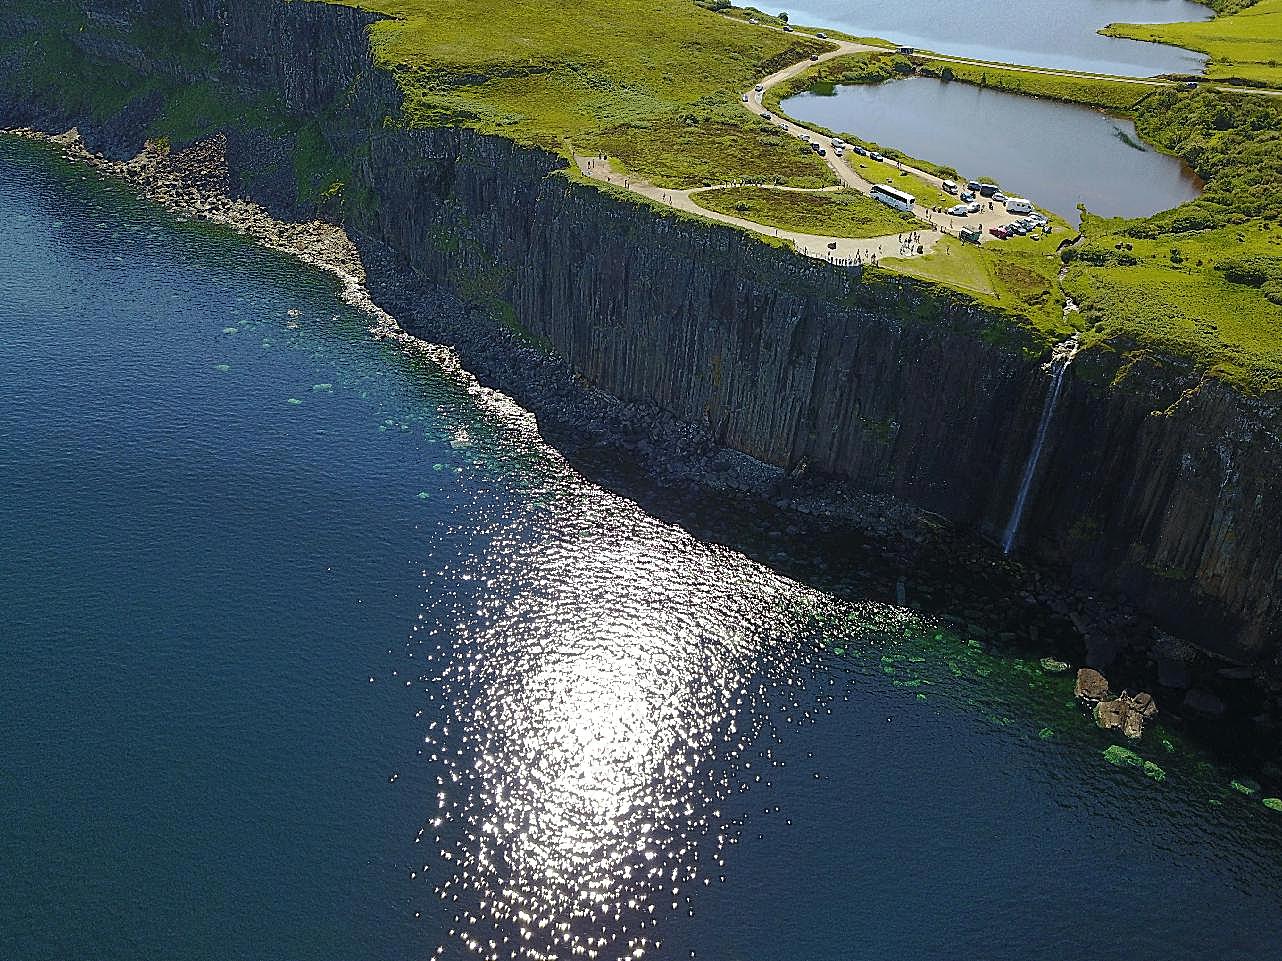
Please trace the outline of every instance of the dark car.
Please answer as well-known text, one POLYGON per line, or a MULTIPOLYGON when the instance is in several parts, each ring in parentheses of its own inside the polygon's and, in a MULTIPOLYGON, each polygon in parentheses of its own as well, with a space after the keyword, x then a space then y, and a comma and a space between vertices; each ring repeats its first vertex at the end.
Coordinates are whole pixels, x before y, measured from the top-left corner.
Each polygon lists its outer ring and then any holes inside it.
POLYGON ((994 194, 998 192, 998 185, 985 183, 979 186, 978 191, 980 195, 987 198, 991 198, 994 194))

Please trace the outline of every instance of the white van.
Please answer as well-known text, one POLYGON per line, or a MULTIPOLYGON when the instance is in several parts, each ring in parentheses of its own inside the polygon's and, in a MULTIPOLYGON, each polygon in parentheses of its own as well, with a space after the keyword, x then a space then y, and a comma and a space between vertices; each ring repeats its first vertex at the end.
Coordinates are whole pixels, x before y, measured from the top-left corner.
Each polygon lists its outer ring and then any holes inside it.
POLYGON ((1034 209, 1031 203, 1026 199, 1015 197, 1006 198, 1005 207, 1008 212, 1018 214, 1025 214, 1032 213, 1034 209))

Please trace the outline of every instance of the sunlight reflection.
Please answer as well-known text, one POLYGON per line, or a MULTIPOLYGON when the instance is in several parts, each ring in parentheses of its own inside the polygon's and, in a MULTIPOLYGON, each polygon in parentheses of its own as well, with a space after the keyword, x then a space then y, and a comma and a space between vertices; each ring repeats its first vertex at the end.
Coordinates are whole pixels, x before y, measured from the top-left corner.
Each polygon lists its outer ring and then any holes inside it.
POLYGON ((700 874, 701 857, 719 863, 725 832, 709 830, 709 815, 736 780, 736 758, 758 734, 766 712, 748 708, 768 692, 790 690, 791 655, 783 656, 787 603, 801 588, 730 552, 700 545, 682 532, 630 516, 628 536, 620 538, 611 495, 585 490, 575 517, 559 516, 560 533, 535 543, 511 544, 473 563, 482 569, 458 575, 486 585, 467 623, 483 625, 480 634, 438 649, 439 691, 451 719, 427 739, 446 769, 433 837, 451 874, 436 889, 449 900, 466 891, 482 910, 460 910, 451 936, 479 955, 493 958, 641 957, 654 946, 659 915, 691 905, 687 891, 700 874))

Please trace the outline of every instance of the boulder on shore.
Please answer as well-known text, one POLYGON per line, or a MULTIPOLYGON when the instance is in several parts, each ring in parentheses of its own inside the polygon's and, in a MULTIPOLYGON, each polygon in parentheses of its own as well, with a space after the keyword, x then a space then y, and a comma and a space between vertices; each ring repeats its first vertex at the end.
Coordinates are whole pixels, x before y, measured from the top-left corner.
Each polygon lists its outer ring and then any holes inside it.
POLYGON ((1136 740, 1142 736, 1145 721, 1157 715, 1157 707, 1151 695, 1145 691, 1133 696, 1124 693, 1118 698, 1096 702, 1093 713, 1096 722, 1099 727, 1106 730, 1119 730, 1129 739, 1136 740))
POLYGON ((1112 697, 1107 680, 1101 673, 1092 668, 1080 668, 1077 674, 1075 686, 1075 696, 1080 700, 1092 704, 1111 699, 1112 697))

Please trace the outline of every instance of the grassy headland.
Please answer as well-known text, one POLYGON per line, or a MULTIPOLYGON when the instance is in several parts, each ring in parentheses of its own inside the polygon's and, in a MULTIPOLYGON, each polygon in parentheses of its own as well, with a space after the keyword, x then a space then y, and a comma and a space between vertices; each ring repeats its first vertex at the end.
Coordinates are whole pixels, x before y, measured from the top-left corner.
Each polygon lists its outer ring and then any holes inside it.
POLYGON ((836 182, 820 160, 800 150, 766 121, 752 118, 738 103, 740 93, 774 70, 831 48, 811 37, 751 27, 687 0, 584 0, 573 5, 521 0, 498 4, 469 0, 358 0, 357 6, 388 16, 370 31, 378 60, 396 74, 406 94, 406 121, 423 125, 460 125, 560 152, 605 153, 624 171, 662 186, 685 187, 750 180, 810 187, 836 182))
POLYGON ((896 212, 852 189, 829 192, 807 193, 758 187, 731 187, 691 193, 691 200, 704 208, 790 231, 850 238, 866 238, 902 233, 923 226, 913 216, 896 212))
POLYGON ((1110 36, 1177 45, 1210 55, 1206 76, 1214 79, 1282 86, 1282 0, 1218 0, 1210 4, 1219 14, 1209 21, 1166 24, 1113 24, 1101 31, 1110 36))

